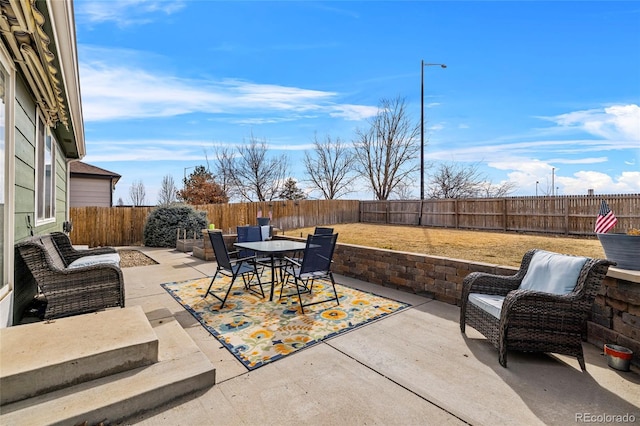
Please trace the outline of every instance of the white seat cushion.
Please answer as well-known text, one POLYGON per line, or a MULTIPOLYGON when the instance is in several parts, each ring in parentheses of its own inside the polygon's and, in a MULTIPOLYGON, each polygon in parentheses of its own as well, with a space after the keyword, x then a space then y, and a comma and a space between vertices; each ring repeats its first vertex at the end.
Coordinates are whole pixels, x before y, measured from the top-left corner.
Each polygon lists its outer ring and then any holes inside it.
POLYGON ((476 293, 470 293, 469 295, 468 302, 476 306, 495 317, 495 318, 500 319, 501 310, 505 297, 497 295, 491 295, 476 293))
POLYGON ((261 226, 261 236, 263 241, 269 240, 270 230, 270 226, 261 226))
POLYGON ((586 257, 569 256, 545 251, 537 251, 532 258, 526 274, 520 286, 521 289, 525 289, 560 295, 570 293, 575 288, 581 270, 587 260, 586 257))
POLYGON ((104 254, 84 256, 72 262, 72 263, 67 267, 71 269, 84 267, 91 266, 98 264, 112 264, 119 267, 120 263, 120 258, 118 253, 107 253, 109 254, 104 254))

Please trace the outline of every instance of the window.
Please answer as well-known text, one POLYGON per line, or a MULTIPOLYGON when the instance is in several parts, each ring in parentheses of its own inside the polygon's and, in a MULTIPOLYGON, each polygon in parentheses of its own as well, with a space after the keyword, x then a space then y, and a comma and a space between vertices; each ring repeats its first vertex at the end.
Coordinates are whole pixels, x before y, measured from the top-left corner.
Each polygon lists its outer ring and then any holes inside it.
POLYGON ((38 115, 36 134, 36 201, 37 223, 45 223, 55 220, 55 150, 56 144, 54 138, 40 114, 38 115))
POLYGON ((14 210, 12 202, 13 196, 14 175, 13 122, 14 78, 13 70, 10 66, 11 62, 5 51, 0 44, 0 181, 0 294, 0 328, 4 324, 7 305, 5 296, 10 291, 13 280, 13 214, 14 210))
POLYGON ((7 98, 6 100, 8 78, 7 74, 3 66, 0 66, 0 154, 0 174, 3 178, 3 182, 0 186, 0 240, 2 249, 0 249, 0 277, 2 277, 2 282, 0 282, 0 288, 4 287, 8 281, 5 275, 4 255, 5 239, 5 213, 5 185, 6 179, 5 156, 6 132, 7 127, 6 118, 6 108, 7 98))

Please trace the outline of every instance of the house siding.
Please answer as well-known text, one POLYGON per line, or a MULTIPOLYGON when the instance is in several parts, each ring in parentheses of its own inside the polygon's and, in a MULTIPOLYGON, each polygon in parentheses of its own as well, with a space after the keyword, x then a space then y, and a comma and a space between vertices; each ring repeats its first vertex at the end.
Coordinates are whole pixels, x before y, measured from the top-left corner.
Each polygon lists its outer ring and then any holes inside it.
MULTIPOLYGON (((55 158, 56 184, 56 208, 55 221, 36 226, 35 219, 35 143, 36 106, 27 87, 22 78, 17 78, 16 84, 15 117, 16 146, 15 157, 15 243, 30 236, 32 232, 36 235, 62 230, 62 222, 66 220, 67 174, 67 162, 64 154, 60 149, 59 144, 56 144, 55 158)), ((16 324, 20 319, 22 313, 37 292, 37 287, 17 258, 16 263, 13 302, 13 323, 16 324)))
POLYGON ((94 206, 101 207, 111 207, 111 179, 99 178, 75 177, 70 178, 70 207, 77 207, 94 206))
POLYGON ((27 217, 29 217, 31 224, 35 226, 35 171, 34 167, 35 161, 35 132, 36 106, 22 78, 17 78, 16 84, 15 121, 16 130, 15 175, 15 242, 19 241, 30 235, 27 217))

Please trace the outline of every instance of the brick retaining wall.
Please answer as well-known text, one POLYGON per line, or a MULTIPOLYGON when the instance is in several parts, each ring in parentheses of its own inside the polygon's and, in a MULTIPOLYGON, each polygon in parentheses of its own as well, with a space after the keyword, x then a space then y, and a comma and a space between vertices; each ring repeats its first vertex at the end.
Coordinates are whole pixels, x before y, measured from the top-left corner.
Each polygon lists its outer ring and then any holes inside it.
POLYGON ((599 347, 603 347, 604 343, 614 343, 631 349, 634 353, 632 363, 640 366, 640 272, 619 270, 611 267, 608 274, 600 288, 593 307, 591 319, 588 323, 587 337, 589 342, 599 347))
POLYGON ((512 275, 516 272, 517 268, 428 255, 337 243, 333 259, 332 271, 339 274, 377 284, 419 294, 452 304, 460 305, 462 286, 463 279, 471 272, 484 272, 505 275, 512 275))
MULTIPOLYGON (((504 275, 513 275, 517 268, 421 254, 395 251, 338 243, 333 258, 334 262, 332 269, 335 273, 376 284, 419 294, 452 304, 460 305, 462 282, 466 275, 476 271, 504 275)), ((615 343, 631 349, 634 353, 633 364, 640 365, 640 274, 611 268, 601 287, 593 308, 592 317, 588 324, 587 341, 601 348, 604 343, 615 343)))

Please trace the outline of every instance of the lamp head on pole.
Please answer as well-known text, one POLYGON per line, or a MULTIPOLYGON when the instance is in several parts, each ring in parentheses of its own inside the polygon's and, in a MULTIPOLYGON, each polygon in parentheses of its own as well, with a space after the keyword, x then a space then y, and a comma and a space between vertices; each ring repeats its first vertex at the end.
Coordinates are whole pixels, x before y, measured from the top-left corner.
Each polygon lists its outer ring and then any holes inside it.
POLYGON ((439 66, 444 69, 445 68, 447 68, 447 66, 446 64, 436 63, 424 63, 424 61, 422 61, 422 66, 439 66))

